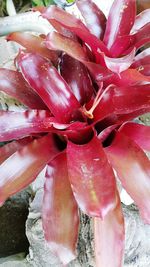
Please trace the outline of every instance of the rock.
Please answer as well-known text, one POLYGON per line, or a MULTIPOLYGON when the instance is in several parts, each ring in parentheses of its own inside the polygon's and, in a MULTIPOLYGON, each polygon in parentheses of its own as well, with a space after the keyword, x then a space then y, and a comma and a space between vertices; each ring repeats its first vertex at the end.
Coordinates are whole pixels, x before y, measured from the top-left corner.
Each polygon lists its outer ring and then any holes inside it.
MULTIPOLYGON (((125 218, 126 236, 126 241, 125 258, 124 267, 150 267, 150 226, 144 224, 139 216, 137 208, 133 205, 127 206, 123 205, 123 209, 125 218)), ((43 195, 43 190, 41 189, 37 191, 37 192, 33 202, 32 202, 29 214, 26 225, 26 232, 30 245, 28 260, 32 266, 37 267, 60 267, 62 266, 58 259, 52 254, 46 246, 43 233, 42 226, 41 218, 40 214, 43 195)), ((67 267, 95 267, 94 260, 93 241, 92 224, 92 220, 88 216, 81 214, 81 225, 78 243, 77 250, 78 258, 70 263, 67 267)))
POLYGON ((8 199, 5 203, 0 209, 0 257, 8 256, 14 254, 21 252, 28 252, 28 250, 29 244, 25 234, 25 224, 27 217, 28 213, 29 199, 30 195, 28 191, 26 190, 23 191, 8 199))
POLYGON ((0 258, 0 266, 3 267, 30 267, 30 264, 26 261, 25 256, 25 254, 23 253, 19 253, 21 254, 18 254, 4 258, 0 258))

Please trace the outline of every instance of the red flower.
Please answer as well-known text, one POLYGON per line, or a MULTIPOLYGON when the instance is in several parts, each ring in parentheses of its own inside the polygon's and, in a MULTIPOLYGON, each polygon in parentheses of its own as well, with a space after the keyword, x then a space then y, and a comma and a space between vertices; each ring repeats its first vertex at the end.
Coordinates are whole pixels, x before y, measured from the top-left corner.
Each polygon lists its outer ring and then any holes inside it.
POLYGON ((57 254, 61 261, 66 264, 75 258, 75 252, 77 240, 79 222, 78 207, 88 215, 94 217, 96 266, 111 267, 121 267, 124 247, 124 224, 120 201, 113 169, 115 170, 124 187, 138 205, 142 218, 146 223, 150 223, 150 162, 143 150, 150 151, 150 127, 137 124, 129 121, 142 114, 150 111, 150 104, 149 49, 135 56, 135 51, 148 42, 150 38, 148 30, 150 25, 146 15, 149 11, 144 11, 141 16, 135 17, 135 1, 119 0, 114 1, 107 22, 105 17, 94 3, 82 0, 76 2, 87 23, 88 28, 78 19, 57 7, 52 7, 41 9, 42 15, 47 18, 57 31, 44 36, 35 36, 25 33, 11 33, 7 39, 16 41, 25 47, 26 51, 20 51, 15 61, 18 69, 15 71, 0 69, 0 89, 19 100, 27 106, 27 110, 19 112, 5 111, 0 111, 0 141, 12 141, 1 148, 0 185, 0 201, 1 205, 8 197, 22 189, 34 180, 39 172, 47 165, 46 178, 42 213, 45 238, 52 251, 57 254), (92 13, 94 19, 90 20, 92 13), (142 74, 138 71, 142 69, 142 74))

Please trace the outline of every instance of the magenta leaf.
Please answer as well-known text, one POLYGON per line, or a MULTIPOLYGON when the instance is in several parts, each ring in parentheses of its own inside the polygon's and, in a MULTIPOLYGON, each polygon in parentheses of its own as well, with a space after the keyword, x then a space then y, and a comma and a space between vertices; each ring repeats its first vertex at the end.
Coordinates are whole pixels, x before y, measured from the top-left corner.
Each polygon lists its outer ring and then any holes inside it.
POLYGON ((150 151, 150 126, 148 126, 131 122, 126 122, 128 123, 123 124, 119 130, 122 133, 126 135, 135 142, 143 149, 149 151, 150 151))
POLYGON ((122 267, 125 239, 124 219, 120 201, 119 195, 117 192, 116 197, 116 204, 115 208, 108 213, 102 221, 100 218, 94 218, 94 233, 95 249, 96 263, 96 267, 106 267, 110 266, 117 267, 122 267))
POLYGON ((102 39, 103 39, 104 34, 106 25, 106 18, 104 14, 93 1, 89 0, 77 0, 76 2, 77 6, 85 20, 87 27, 93 35, 94 34, 97 38, 102 39))
POLYGON ((0 147, 0 164, 8 158, 14 153, 18 150, 32 141, 33 141, 33 138, 31 137, 26 137, 28 138, 19 139, 21 140, 11 142, 4 145, 5 146, 0 147))
POLYGON ((110 115, 114 114, 119 115, 123 114, 123 115, 131 113, 140 110, 146 109, 148 113, 149 109, 150 111, 150 96, 149 92, 150 88, 150 84, 147 85, 145 85, 122 87, 118 87, 112 86, 114 87, 109 87, 104 91, 98 104, 93 113, 94 119, 94 121, 101 120, 110 115))
POLYGON ((105 151, 111 164, 117 173, 119 178, 121 181, 123 186, 128 193, 138 206, 140 211, 141 216, 145 223, 150 223, 150 197, 149 199, 150 193, 150 161, 140 147, 132 140, 122 133, 118 132, 111 146, 107 147, 105 151))
POLYGON ((43 17, 48 19, 51 22, 55 21, 68 30, 72 32, 78 36, 82 40, 90 46, 94 53, 97 58, 100 56, 101 52, 103 52, 107 55, 109 55, 108 49, 107 48, 102 41, 98 39, 95 35, 91 34, 87 27, 83 24, 81 20, 78 19, 72 15, 66 12, 58 7, 54 6, 51 6, 46 9, 46 10, 42 15, 43 17))
POLYGON ((142 85, 148 83, 150 83, 150 77, 146 76, 141 73, 136 69, 128 69, 124 71, 118 76, 119 75, 115 74, 107 79, 107 85, 112 84, 114 84, 118 86, 126 86, 128 83, 128 86, 142 85))
POLYGON ((140 53, 135 56, 133 63, 131 66, 133 68, 142 67, 144 65, 150 64, 150 48, 148 48, 146 49, 140 53))
POLYGON ((62 35, 62 34, 56 32, 52 32, 50 33, 49 33, 45 42, 46 46, 50 49, 58 50, 62 51, 66 51, 68 55, 69 55, 75 58, 76 59, 81 61, 88 60, 87 56, 81 45, 77 41, 70 38, 62 35))
POLYGON ((141 28, 148 23, 149 23, 150 19, 150 9, 147 9, 145 10, 136 16, 134 24, 131 30, 131 33, 135 33, 136 32, 141 28))
POLYGON ((7 198, 19 191, 20 191, 32 182, 48 162, 57 155, 58 151, 54 139, 52 135, 48 135, 44 137, 37 139, 20 149, 12 155, 0 165, 0 206, 4 203, 7 198))
MULTIPOLYGON (((126 51, 130 46, 134 39, 135 38, 130 35, 125 35, 127 36, 119 36, 116 40, 115 42, 110 49, 111 56, 115 58, 120 57, 118 56, 124 55, 124 51, 126 51)), ((128 54, 127 52, 126 54, 128 54)))
POLYGON ((55 51, 51 51, 45 47, 44 43, 44 39, 42 37, 38 36, 25 32, 13 32, 7 36, 7 40, 12 41, 14 41, 18 43, 26 48, 28 52, 34 53, 38 53, 38 54, 51 60, 54 64, 56 63, 58 59, 58 55, 55 51))
POLYGON ((46 120, 47 122, 47 119, 50 115, 50 113, 44 110, 28 110, 19 112, 11 111, 2 111, 1 109, 0 114, 0 141, 6 141, 14 139, 22 138, 22 137, 30 135, 34 133, 48 132, 52 125, 47 125, 46 120))
POLYGON ((62 76, 69 85, 73 93, 77 99, 82 105, 89 101, 90 101, 92 94, 93 96, 94 90, 91 79, 85 66, 80 62, 65 54, 62 56, 60 68, 61 74, 62 76), (69 65, 69 69, 68 67, 69 65))
POLYGON ((89 143, 81 145, 73 144, 72 142, 68 142, 67 150, 67 154, 68 172, 71 185, 75 198, 78 204, 82 211, 90 216, 96 216, 102 218, 104 218, 109 211, 114 207, 115 201, 115 190, 116 186, 113 172, 107 160, 106 156, 98 138, 95 136, 89 143))
POLYGON ((144 45, 145 45, 150 42, 150 22, 148 23, 141 28, 133 35, 130 35, 134 37, 133 46, 137 47, 135 48, 138 49, 144 45))
POLYGON ((68 177, 66 157, 66 153, 60 153, 54 160, 50 161, 47 168, 46 175, 46 182, 45 180, 42 216, 43 226, 45 238, 50 249, 53 253, 57 255, 63 264, 67 264, 76 257, 76 247, 77 243, 79 222, 78 209, 76 202, 73 195, 68 177))
POLYGON ((22 76, 18 71, 9 70, 9 69, 0 68, 0 91, 2 91, 11 96, 15 98, 28 107, 34 109, 47 109, 47 108, 43 102, 39 97, 26 82, 22 76))
POLYGON ((89 70, 91 74, 96 81, 100 82, 104 80, 109 78, 109 77, 113 76, 113 73, 105 67, 102 66, 93 62, 88 61, 87 55, 81 45, 75 40, 73 40, 62 35, 58 33, 54 32, 52 33, 50 33, 47 37, 46 46, 51 49, 53 48, 54 49, 62 51, 66 53, 75 59, 78 60, 84 64, 89 70))
POLYGON ((124 71, 128 69, 133 62, 135 54, 135 49, 134 49, 130 52, 131 53, 123 57, 117 58, 110 58, 106 56, 104 56, 104 58, 107 68, 111 70, 113 72, 119 74, 124 71))
POLYGON ((108 18, 106 26, 106 29, 104 37, 104 42, 107 46, 110 50, 112 46, 118 38, 118 37, 129 34, 134 22, 136 13, 136 1, 134 0, 115 0, 112 5, 108 18))
POLYGON ((67 123, 72 120, 73 120, 76 115, 77 111, 80 106, 79 102, 77 100, 71 91, 70 87, 68 85, 55 68, 49 64, 47 60, 38 55, 29 53, 25 53, 21 52, 17 58, 17 62, 21 71, 23 75, 30 85, 39 95, 45 103, 56 118, 57 118, 58 122, 67 123))

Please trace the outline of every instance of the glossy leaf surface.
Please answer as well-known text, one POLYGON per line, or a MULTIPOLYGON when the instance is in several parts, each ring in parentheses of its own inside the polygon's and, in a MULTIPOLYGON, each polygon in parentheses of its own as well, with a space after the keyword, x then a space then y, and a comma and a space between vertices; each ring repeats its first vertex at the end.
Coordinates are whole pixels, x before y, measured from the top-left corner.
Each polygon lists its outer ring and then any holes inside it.
POLYGON ((136 13, 136 7, 135 0, 115 0, 112 5, 110 11, 107 22, 106 27, 106 29, 104 37, 104 42, 107 46, 110 49, 115 42, 120 36, 127 35, 129 34, 134 22, 136 13), (128 24, 127 22, 128 20, 128 24))
POLYGON ((135 55, 135 49, 133 49, 130 54, 127 55, 123 57, 117 58, 110 58, 106 56, 104 56, 105 61, 107 68, 111 70, 113 72, 119 74, 124 71, 128 69, 132 63, 135 55))
POLYGON ((134 68, 135 68, 145 65, 150 64, 150 48, 148 48, 146 49, 140 53, 136 55, 136 58, 135 56, 134 61, 132 65, 130 66, 134 68))
POLYGON ((76 257, 76 247, 78 235, 79 220, 78 213, 78 208, 71 189, 70 183, 68 177, 66 157, 66 153, 62 153, 49 163, 47 168, 44 194, 43 202, 42 217, 44 231, 46 240, 49 247, 52 252, 57 255, 63 264, 67 264, 76 257))
POLYGON ((90 216, 95 216, 103 218, 109 211, 109 210, 113 208, 115 200, 115 180, 113 172, 108 162, 105 154, 98 138, 94 137, 89 143, 82 145, 77 145, 69 142, 67 148, 67 152, 68 172, 71 185, 75 198, 78 204, 82 211, 90 216))
POLYGON ((10 111, 2 111, 1 109, 0 114, 0 141, 6 141, 21 138, 28 135, 32 135, 34 133, 47 132, 50 128, 52 126, 47 127, 46 122, 44 124, 44 121, 50 116, 49 112, 42 110, 44 111, 38 110, 28 110, 20 112, 10 111))
POLYGON ((140 211, 141 216, 145 223, 150 223, 150 197, 149 199, 150 193, 150 161, 145 154, 137 144, 121 132, 118 132, 111 146, 107 147, 105 151, 111 164, 117 173, 119 178, 121 181, 123 186, 128 193, 138 206, 140 211))
POLYGON ((25 78, 33 89, 37 92, 53 114, 58 120, 58 122, 67 123, 72 120, 73 120, 80 105, 79 103, 71 91, 70 87, 68 85, 55 68, 49 64, 47 60, 35 54, 25 53, 21 52, 17 60, 19 67, 25 78))
POLYGON ((121 126, 121 127, 119 131, 126 135, 136 142, 141 148, 145 150, 150 151, 150 126, 148 126, 131 122, 128 122, 121 126))
POLYGON ((43 17, 48 19, 51 23, 51 21, 56 21, 65 28, 69 30, 75 34, 90 46, 94 53, 97 57, 101 54, 99 53, 102 52, 106 53, 106 55, 110 55, 109 54, 108 50, 102 41, 98 39, 95 35, 91 34, 90 32, 82 22, 78 19, 72 15, 59 8, 55 6, 50 6, 42 15, 43 17))
POLYGON ((38 36, 25 32, 13 32, 7 36, 7 40, 12 41, 14 41, 18 43, 27 49, 27 51, 33 53, 37 53, 40 55, 49 59, 54 63, 56 63, 58 58, 57 52, 51 51, 45 47, 44 43, 44 39, 42 37, 38 36))
POLYGON ((18 71, 9 70, 9 69, 0 68, 0 91, 2 91, 11 96, 15 98, 28 107, 34 109, 47 109, 47 108, 44 103, 39 97, 26 82, 22 76, 18 71))
POLYGON ((70 38, 62 35, 62 34, 55 32, 51 32, 53 33, 49 33, 48 35, 45 43, 46 45, 49 49, 53 49, 63 51, 67 51, 68 55, 69 55, 75 58, 76 59, 83 61, 83 60, 87 60, 87 56, 83 48, 77 41, 70 38))
POLYGON ((136 16, 134 24, 131 30, 131 33, 135 33, 136 32, 141 28, 148 23, 149 23, 150 19, 150 9, 147 9, 141 12, 141 13, 136 16))
POLYGON ((141 109, 150 109, 150 95, 149 93, 150 87, 149 83, 148 85, 144 85, 123 87, 108 87, 103 94, 101 98, 101 100, 95 109, 93 113, 94 117, 94 120, 100 120, 109 115, 116 114, 124 114, 122 115, 128 114, 141 109))
POLYGON ((118 194, 117 192, 116 201, 116 205, 114 209, 107 214, 103 220, 102 220, 98 218, 94 218, 94 231, 95 249, 96 263, 96 267, 106 267, 110 266, 117 267, 122 267, 123 261, 124 246, 125 240, 124 220, 121 206, 120 199, 118 194))
POLYGON ((11 142, 4 145, 5 146, 0 147, 0 163, 1 165, 3 161, 4 161, 14 153, 21 148, 29 143, 33 140, 32 137, 26 137, 28 138, 19 139, 21 140, 11 142))
POLYGON ((89 101, 90 101, 92 94, 93 96, 94 90, 91 79, 85 66, 80 62, 65 54, 65 55, 62 56, 60 68, 61 74, 62 76, 69 85, 72 91, 77 99, 82 105, 89 101), (69 69, 68 67, 69 65, 69 69))
POLYGON ((90 31, 93 34, 98 38, 102 40, 104 35, 106 24, 106 18, 104 14, 93 1, 89 0, 81 0, 83 1, 77 0, 79 1, 76 1, 77 6, 85 20, 87 27, 90 31))
POLYGON ((0 165, 0 205, 2 205, 7 198, 19 191, 20 191, 33 181, 40 172, 45 166, 48 162, 50 160, 56 156, 58 152, 53 136, 49 135, 42 138, 35 140, 22 148, 13 154, 6 160, 0 165))

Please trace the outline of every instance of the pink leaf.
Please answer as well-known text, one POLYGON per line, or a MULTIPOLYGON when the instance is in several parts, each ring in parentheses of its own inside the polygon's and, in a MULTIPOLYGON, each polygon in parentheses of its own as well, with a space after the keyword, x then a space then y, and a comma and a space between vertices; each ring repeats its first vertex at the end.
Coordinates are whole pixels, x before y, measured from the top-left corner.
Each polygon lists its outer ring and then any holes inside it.
POLYGON ((38 53, 40 55, 49 59, 54 63, 56 63, 58 59, 58 56, 56 52, 52 51, 51 51, 45 47, 44 43, 44 39, 42 37, 34 35, 29 33, 23 32, 13 32, 7 36, 7 40, 12 41, 14 41, 18 43, 26 48, 28 52, 34 53, 38 53))
POLYGON ((83 61, 83 60, 87 60, 87 56, 81 45, 77 41, 70 38, 62 35, 62 34, 56 32, 52 32, 50 33, 49 33, 45 42, 46 46, 50 49, 53 49, 63 51, 67 51, 67 54, 73 57, 78 60, 83 61))
POLYGON ((108 18, 106 26, 106 29, 104 37, 104 42, 107 46, 110 50, 112 46, 118 38, 118 37, 129 34, 134 22, 136 13, 136 1, 134 0, 115 0, 112 5, 108 18))
POLYGON ((117 192, 116 199, 116 204, 115 208, 108 213, 103 220, 96 218, 94 220, 94 233, 95 239, 94 237, 95 245, 96 267, 106 267, 110 266, 117 267, 122 267, 123 261, 124 246, 125 240, 124 220, 120 201, 119 195, 117 192))
POLYGON ((47 132, 51 128, 52 124, 48 126, 46 123, 46 119, 50 116, 49 112, 48 112, 44 110, 28 110, 19 112, 9 111, 2 111, 1 109, 0 114, 0 141, 6 141, 14 139, 22 138, 23 137, 34 133, 47 132))
POLYGON ((21 52, 18 57, 17 60, 19 67, 25 78, 33 89, 37 92, 56 118, 57 118, 58 122, 67 123, 72 120, 73 120, 76 115, 77 111, 80 106, 79 102, 77 100, 71 91, 70 87, 68 85, 55 68, 49 64, 47 60, 35 54, 25 53, 21 52))
POLYGON ((135 21, 131 30, 131 33, 135 33, 136 32, 146 24, 150 21, 150 9, 147 9, 145 10, 136 16, 135 21))
POLYGON ((135 49, 133 49, 130 54, 127 55, 123 57, 117 58, 110 58, 106 56, 104 56, 104 58, 107 68, 111 70, 111 71, 116 73, 119 74, 124 71, 128 69, 133 62, 133 61, 135 54, 135 49))
POLYGON ((108 49, 106 47, 102 41, 98 39, 95 35, 91 34, 87 27, 83 24, 81 20, 78 19, 74 16, 70 14, 58 7, 54 6, 51 6, 46 9, 46 10, 42 15, 43 17, 48 19, 51 22, 55 21, 68 30, 72 32, 78 36, 82 40, 90 46, 94 53, 97 58, 100 56, 101 52, 103 52, 107 55, 109 55, 108 49))
POLYGON ((54 139, 52 135, 49 135, 42 138, 35 140, 22 148, 13 154, 6 160, 0 165, 0 206, 4 203, 7 198, 19 191, 20 191, 32 182, 48 162, 57 155, 58 151, 54 139))
POLYGON ((131 198, 135 201, 138 206, 140 210, 140 213, 145 223, 150 223, 150 166, 150 161, 140 147, 124 134, 120 132, 118 132, 111 146, 107 147, 105 150, 107 154, 109 160, 113 167, 116 171, 120 180, 121 180, 122 184, 126 191, 130 194, 131 198))
POLYGON ((115 76, 109 77, 111 78, 107 80, 107 84, 109 85, 111 83, 115 84, 119 86, 126 86, 128 83, 128 86, 142 85, 143 84, 150 83, 150 77, 144 75, 139 72, 138 70, 134 69, 128 69, 126 70, 121 73, 120 72, 120 77, 117 75, 113 75, 115 76))
POLYGON ((134 61, 132 65, 131 66, 132 68, 136 68, 147 64, 150 64, 150 48, 148 48, 146 49, 140 53, 136 55, 136 58, 135 56, 134 61))
POLYGON ((76 41, 66 37, 58 33, 54 32, 47 36, 46 46, 50 48, 51 50, 52 48, 54 49, 62 51, 66 53, 75 59, 80 61, 81 62, 88 68, 91 73, 91 74, 96 81, 100 82, 104 80, 113 75, 113 73, 105 67, 102 66, 93 62, 88 61, 87 55, 86 54, 82 46, 76 41))
POLYGON ((81 145, 77 145, 69 142, 67 148, 67 152, 68 172, 71 185, 75 198, 81 210, 90 216, 95 216, 103 218, 114 206, 115 196, 115 187, 116 187, 114 175, 112 170, 108 162, 105 154, 98 138, 95 136, 89 143, 81 145))
POLYGON ((42 213, 43 226, 44 230, 45 238, 50 249, 53 253, 57 255, 63 264, 67 264, 76 257, 76 249, 78 234, 79 221, 78 210, 71 188, 68 178, 66 155, 65 153, 61 153, 53 160, 49 163, 47 168, 46 175, 46 180, 44 188, 43 208, 42 213))
POLYGON ((81 0, 83 1, 77 0, 79 1, 76 1, 77 6, 80 11, 86 22, 86 24, 91 33, 93 33, 97 38, 102 39, 103 39, 105 29, 106 25, 106 18, 104 14, 98 7, 95 3, 90 0, 81 0))
POLYGON ((131 122, 128 122, 121 126, 122 127, 118 130, 122 133, 126 135, 135 142, 143 149, 149 151, 150 151, 150 126, 148 126, 131 122))
POLYGON ((15 98, 30 108, 35 109, 47 109, 47 108, 43 102, 39 97, 26 82, 22 76, 18 71, 8 70, 9 69, 0 68, 0 91, 2 91, 11 96, 15 98))
POLYGON ((4 161, 14 153, 18 150, 32 141, 33 141, 33 138, 31 137, 26 137, 28 138, 24 138, 17 141, 15 141, 8 143, 5 145, 1 147, 0 148, 0 163, 1 165, 3 161, 4 161))
POLYGON ((148 23, 138 30, 135 34, 131 35, 133 38, 132 43, 131 41, 131 46, 132 44, 135 48, 136 47, 137 50, 141 47, 145 45, 150 42, 150 22, 148 23))
POLYGON ((94 119, 94 121, 101 120, 108 116, 109 116, 113 114, 123 115, 138 111, 145 109, 147 110, 147 113, 150 109, 150 96, 149 92, 150 88, 150 84, 146 85, 133 86, 123 87, 118 87, 112 86, 114 87, 109 87, 104 91, 100 101, 99 102, 93 113, 94 119))

